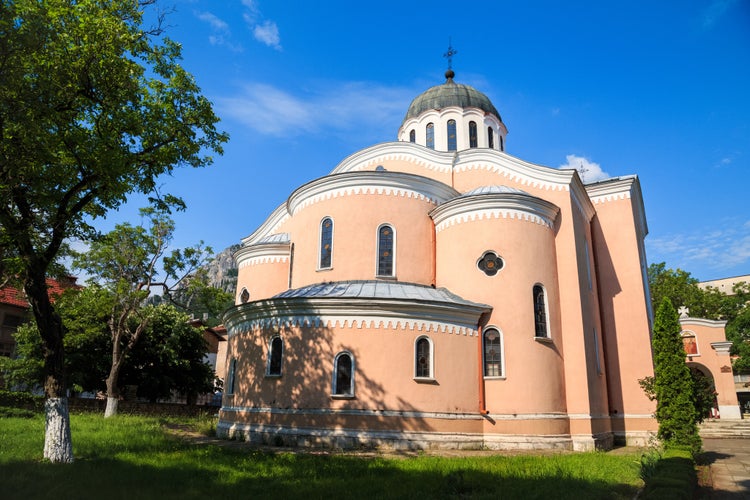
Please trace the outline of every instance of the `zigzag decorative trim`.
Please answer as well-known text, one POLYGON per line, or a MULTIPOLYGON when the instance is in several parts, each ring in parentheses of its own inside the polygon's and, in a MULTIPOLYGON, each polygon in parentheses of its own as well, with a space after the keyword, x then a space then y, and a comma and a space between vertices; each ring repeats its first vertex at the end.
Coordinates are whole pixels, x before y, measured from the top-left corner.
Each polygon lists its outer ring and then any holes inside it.
POLYGON ((233 332, 229 332, 231 337, 240 332, 247 332, 274 327, 313 327, 317 328, 382 329, 454 334, 472 337, 477 334, 477 330, 463 326, 449 323, 409 319, 396 319, 385 317, 336 316, 322 316, 313 317, 303 316, 294 316, 271 319, 267 318, 241 322, 232 328, 233 332))
POLYGON ((455 173, 459 173, 474 170, 485 170, 494 173, 501 174, 507 179, 525 186, 554 191, 569 191, 569 185, 566 184, 540 181, 531 177, 514 172, 500 164, 494 164, 483 162, 474 162, 470 163, 457 165, 455 169, 455 173))
POLYGON ((350 171, 371 170, 376 166, 387 161, 403 161, 426 169, 432 171, 443 173, 450 173, 451 168, 451 164, 441 164, 421 158, 413 154, 386 154, 370 159, 363 163, 352 168, 350 171))
POLYGON ((395 188, 378 186, 360 186, 352 188, 350 187, 332 190, 310 197, 303 201, 296 209, 294 216, 300 210, 324 200, 328 200, 340 197, 360 195, 378 195, 397 196, 409 198, 414 198, 422 201, 426 201, 436 206, 439 201, 416 191, 399 188, 395 188))
POLYGON ((472 222, 480 220, 499 219, 515 219, 521 221, 531 222, 542 225, 548 228, 552 228, 552 224, 547 220, 541 217, 532 215, 527 212, 512 210, 487 209, 485 210, 468 213, 459 214, 448 218, 437 225, 436 230, 438 233, 447 228, 455 225, 467 222, 472 222))
POLYGON ((630 191, 624 191, 626 192, 621 192, 613 194, 592 197, 591 199, 592 203, 597 204, 620 200, 630 199, 631 197, 630 191))
POLYGON ((253 257, 244 261, 239 264, 238 268, 243 268, 247 266, 262 264, 275 263, 285 263, 289 261, 289 256, 275 256, 263 256, 253 257))

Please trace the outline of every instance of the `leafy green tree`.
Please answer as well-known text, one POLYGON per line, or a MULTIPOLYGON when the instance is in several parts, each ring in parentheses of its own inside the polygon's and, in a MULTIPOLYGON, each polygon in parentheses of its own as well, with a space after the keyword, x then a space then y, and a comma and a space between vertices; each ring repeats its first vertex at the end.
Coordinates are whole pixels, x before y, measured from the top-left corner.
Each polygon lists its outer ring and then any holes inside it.
POLYGON ((214 297, 212 293, 204 291, 209 285, 194 277, 194 273, 208 258, 213 250, 200 244, 181 250, 168 250, 174 231, 174 223, 170 216, 170 206, 164 204, 140 210, 145 219, 143 225, 137 227, 127 223, 117 225, 114 230, 93 241, 88 252, 78 254, 74 260, 74 267, 85 271, 96 283, 107 291, 110 301, 104 306, 107 310, 106 324, 111 340, 111 367, 106 380, 107 402, 105 417, 116 415, 121 390, 120 375, 127 358, 151 323, 155 322, 157 309, 147 304, 146 300, 155 289, 167 297, 181 284, 190 279, 187 289, 202 297, 214 297))
POLYGON ((22 283, 43 342, 46 423, 44 457, 55 463, 74 461, 65 388, 63 322, 48 296, 46 282, 68 238, 88 239, 93 233, 91 221, 120 206, 132 192, 152 193, 160 176, 180 166, 203 167, 213 161, 207 152, 220 152, 227 136, 216 129, 217 117, 190 74, 180 64, 180 45, 163 36, 162 27, 143 28, 143 7, 152 1, 118 0, 16 0, 0 2, 0 200, 0 280, 13 275, 22 283))
POLYGON ((700 449, 701 443, 696 423, 698 418, 695 406, 693 381, 685 361, 686 356, 680 334, 681 329, 677 313, 669 299, 665 297, 656 311, 652 343, 654 359, 654 371, 653 388, 657 403, 656 418, 659 424, 658 436, 667 446, 686 446, 696 452, 700 449))

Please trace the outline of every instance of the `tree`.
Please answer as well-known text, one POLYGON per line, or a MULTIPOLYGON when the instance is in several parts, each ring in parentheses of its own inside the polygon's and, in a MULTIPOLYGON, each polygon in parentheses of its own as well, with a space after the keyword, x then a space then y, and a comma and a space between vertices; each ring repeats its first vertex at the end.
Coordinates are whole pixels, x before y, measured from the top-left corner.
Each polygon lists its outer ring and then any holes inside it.
POLYGON ((209 287, 198 279, 191 279, 196 271, 208 258, 212 250, 201 243, 183 250, 168 250, 174 231, 174 224, 170 216, 170 208, 166 203, 140 210, 146 222, 141 227, 126 223, 117 225, 114 230, 92 241, 90 248, 87 252, 76 255, 73 266, 92 276, 92 280, 108 292, 109 302, 104 306, 107 311, 106 323, 112 345, 111 366, 106 381, 107 400, 105 418, 116 414, 120 393, 119 377, 128 356, 139 341, 144 332, 156 319, 155 314, 159 309, 147 304, 146 300, 155 288, 167 297, 189 278, 191 282, 186 288, 201 297, 214 297, 215 294, 203 291, 209 287))
POLYGON ((64 326, 47 293, 46 281, 68 238, 88 239, 93 234, 92 221, 122 204, 131 192, 152 193, 160 176, 180 166, 202 167, 212 163, 207 151, 222 152, 221 145, 228 137, 216 129, 217 117, 189 73, 179 65, 180 46, 164 36, 160 25, 149 30, 142 28, 143 5, 134 0, 17 0, 0 4, 0 197, 0 276, 16 276, 23 285, 43 343, 45 379, 44 383, 46 420, 44 457, 53 462, 73 462, 64 370, 64 326))
POLYGON ((685 362, 686 356, 680 334, 681 329, 677 313, 669 299, 665 297, 657 309, 654 322, 652 343, 654 359, 654 371, 653 388, 657 403, 656 418, 659 424, 658 436, 667 446, 688 446, 696 453, 700 448, 700 438, 698 432, 693 383, 690 371, 685 362))

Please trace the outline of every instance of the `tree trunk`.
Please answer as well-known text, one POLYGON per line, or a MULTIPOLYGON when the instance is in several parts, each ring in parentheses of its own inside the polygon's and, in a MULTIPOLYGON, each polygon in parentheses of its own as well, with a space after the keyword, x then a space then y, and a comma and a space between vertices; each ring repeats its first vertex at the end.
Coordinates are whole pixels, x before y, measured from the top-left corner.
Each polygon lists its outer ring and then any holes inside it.
POLYGON ((45 402, 45 434, 44 457, 54 463, 71 463, 74 459, 72 449, 72 443, 69 419, 68 400, 65 396, 60 398, 48 398, 45 402))
POLYGON ((120 397, 119 384, 119 376, 122 359, 125 355, 118 346, 119 342, 119 337, 114 337, 113 341, 114 345, 113 350, 113 359, 109 375, 106 380, 107 396, 107 402, 105 410, 104 417, 108 418, 117 414, 119 398, 120 397))
POLYGON ((65 390, 63 338, 64 334, 62 320, 52 306, 48 293, 45 274, 37 269, 32 269, 27 276, 24 286, 43 344, 44 371, 45 375, 44 389, 46 398, 45 405, 46 424, 45 429, 44 457, 55 463, 73 463, 72 442, 67 398, 65 390))
POLYGON ((117 414, 119 398, 117 397, 112 397, 108 396, 104 416, 106 419, 117 414))

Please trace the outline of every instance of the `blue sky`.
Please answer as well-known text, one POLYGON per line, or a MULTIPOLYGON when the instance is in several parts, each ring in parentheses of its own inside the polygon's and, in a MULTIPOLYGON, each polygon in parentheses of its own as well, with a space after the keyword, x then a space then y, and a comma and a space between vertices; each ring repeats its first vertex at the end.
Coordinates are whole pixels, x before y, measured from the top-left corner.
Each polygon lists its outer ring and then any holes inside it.
MULTIPOLYGON (((184 197, 189 210, 177 216, 176 247, 203 240, 219 251, 251 233, 299 185, 330 172, 346 156, 366 146, 394 139, 410 101, 429 87, 443 82, 449 36, 457 53, 452 62, 457 82, 472 85, 489 96, 509 130, 506 151, 513 156, 551 167, 587 165, 587 176, 637 174, 641 180, 649 229, 646 246, 649 262, 666 262, 669 267, 685 269, 701 280, 750 274, 750 58, 750 0, 510 2, 382 1, 174 0, 167 20, 169 37, 182 44, 184 63, 215 107, 231 140, 213 166, 198 170, 181 170, 162 180, 161 190, 184 197)), ((105 231, 124 219, 137 223, 136 209, 143 202, 137 198, 99 224, 105 231)))

